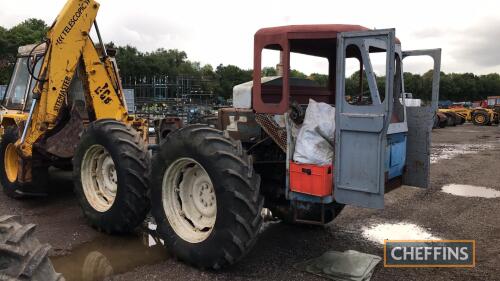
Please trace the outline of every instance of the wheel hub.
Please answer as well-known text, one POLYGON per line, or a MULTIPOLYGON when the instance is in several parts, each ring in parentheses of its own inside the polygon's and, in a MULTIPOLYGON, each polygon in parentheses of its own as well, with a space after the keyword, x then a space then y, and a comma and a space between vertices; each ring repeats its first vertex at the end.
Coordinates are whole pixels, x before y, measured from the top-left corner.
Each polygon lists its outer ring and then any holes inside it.
POLYGON ((163 206, 168 219, 171 226, 177 234, 185 240, 194 243, 200 242, 206 239, 210 234, 215 224, 217 209, 216 195, 214 186, 207 172, 199 163, 192 159, 188 158, 182 158, 174 162, 166 171, 163 182, 163 206))
POLYGON ((102 162, 102 172, 103 180, 105 181, 105 185, 110 192, 116 193, 117 189, 117 178, 115 166, 113 161, 110 155, 106 154, 104 159, 102 162))
POLYGON ((14 144, 13 143, 9 143, 6 148, 5 154, 4 157, 4 167, 7 178, 10 182, 15 182, 17 179, 18 174, 19 158, 14 144))
MULTIPOLYGON (((194 170, 193 175, 194 177, 198 176, 193 183, 187 183, 192 186, 187 186, 186 189, 191 191, 190 198, 193 202, 197 212, 198 213, 204 216, 211 217, 215 214, 216 210, 215 195, 214 190, 209 178, 204 174, 200 168, 191 168, 191 170, 194 170)), ((185 186, 184 181, 182 181, 183 187, 185 186)))
POLYGON ((93 145, 88 149, 83 158, 81 168, 81 179, 84 192, 88 202, 94 209, 100 212, 105 212, 111 208, 115 200, 117 192, 118 186, 117 174, 113 159, 107 150, 102 145, 93 145))

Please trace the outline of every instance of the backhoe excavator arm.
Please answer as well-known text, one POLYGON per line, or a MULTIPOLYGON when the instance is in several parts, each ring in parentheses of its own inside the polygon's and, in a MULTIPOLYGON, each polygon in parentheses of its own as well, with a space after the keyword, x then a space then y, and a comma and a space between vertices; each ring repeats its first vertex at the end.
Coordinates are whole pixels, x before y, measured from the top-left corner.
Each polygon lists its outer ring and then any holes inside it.
POLYGON ((128 116, 126 106, 123 99, 123 95, 117 72, 111 60, 106 55, 101 58, 92 41, 89 34, 96 17, 100 5, 93 0, 69 0, 47 33, 47 49, 41 69, 37 84, 34 91, 34 101, 21 138, 16 144, 23 158, 27 159, 32 156, 33 146, 42 136, 55 127, 63 107, 67 104, 69 89, 77 68, 81 63, 84 67, 83 82, 87 107, 90 120, 109 118, 128 123, 128 116))

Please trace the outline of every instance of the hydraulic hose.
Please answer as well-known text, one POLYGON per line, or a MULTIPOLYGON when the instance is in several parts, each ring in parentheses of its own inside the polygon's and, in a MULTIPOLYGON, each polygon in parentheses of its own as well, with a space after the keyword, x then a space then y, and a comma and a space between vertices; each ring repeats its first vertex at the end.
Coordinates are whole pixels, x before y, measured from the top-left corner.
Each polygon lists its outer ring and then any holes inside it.
POLYGON ((43 83, 47 82, 49 80, 44 79, 40 79, 40 77, 34 75, 34 71, 36 66, 40 60, 41 58, 45 57, 46 54, 49 41, 48 39, 45 39, 33 47, 29 54, 27 64, 28 72, 32 78, 38 82, 43 83), (38 56, 36 57, 32 67, 30 67, 32 58, 33 56, 33 52, 40 46, 45 43, 46 43, 46 48, 43 54, 44 55, 38 56))

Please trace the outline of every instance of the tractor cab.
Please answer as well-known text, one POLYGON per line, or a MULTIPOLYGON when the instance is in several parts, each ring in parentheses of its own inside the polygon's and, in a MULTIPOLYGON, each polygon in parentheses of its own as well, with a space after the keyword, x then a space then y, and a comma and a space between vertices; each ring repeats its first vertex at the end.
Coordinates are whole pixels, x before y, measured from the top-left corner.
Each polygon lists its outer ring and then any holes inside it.
MULTIPOLYGON (((426 188, 429 184, 430 150, 430 135, 437 106, 440 68, 440 49, 404 52, 393 29, 373 30, 357 25, 334 25, 321 25, 286 26, 260 29, 254 36, 254 66, 253 81, 235 87, 233 93, 234 109, 220 112, 221 127, 229 131, 230 135, 250 144, 251 150, 256 151, 263 138, 272 139, 283 152, 282 163, 287 168, 284 173, 286 200, 327 204, 333 202, 373 208, 384 208, 384 193, 404 184, 426 188), (334 154, 332 165, 333 173, 326 177, 333 177, 330 191, 320 194, 295 190, 291 184, 290 165, 294 165, 293 156, 296 139, 293 127, 299 112, 306 111, 309 100, 328 104, 335 109, 335 118, 330 118, 335 124, 335 134, 331 141, 334 154), (425 107, 405 107, 403 61, 407 56, 431 56, 434 61, 433 87, 425 107), (294 76, 293 66, 299 63, 293 59, 295 54, 324 59, 327 63, 327 72, 322 80, 294 76), (267 77, 263 53, 268 50, 279 51, 279 61, 275 75, 267 77), (251 130, 257 124, 262 130, 251 130)), ((275 165, 278 159, 267 159, 261 152, 254 155, 256 166, 272 161, 275 165)), ((265 175, 269 166, 261 170, 265 175)), ((311 173, 309 168, 302 168, 307 173, 311 173)), ((263 176, 264 193, 266 176, 263 176)))

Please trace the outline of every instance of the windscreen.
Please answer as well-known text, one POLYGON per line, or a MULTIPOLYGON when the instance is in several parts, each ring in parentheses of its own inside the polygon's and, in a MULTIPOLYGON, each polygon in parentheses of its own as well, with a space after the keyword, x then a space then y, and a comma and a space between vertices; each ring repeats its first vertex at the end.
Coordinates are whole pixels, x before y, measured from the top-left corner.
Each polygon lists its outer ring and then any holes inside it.
MULTIPOLYGON (((28 71, 27 65, 28 61, 28 57, 21 57, 17 59, 17 60, 13 75, 6 93, 5 99, 3 104, 6 108, 16 110, 29 110, 31 104, 32 98, 32 93, 36 82, 33 78, 30 84, 30 75, 28 71), (29 91, 26 90, 30 87, 29 91), (26 106, 23 105, 26 103, 26 106)), ((42 64, 43 58, 36 60, 38 62, 34 69, 34 74, 38 75, 42 64)))

